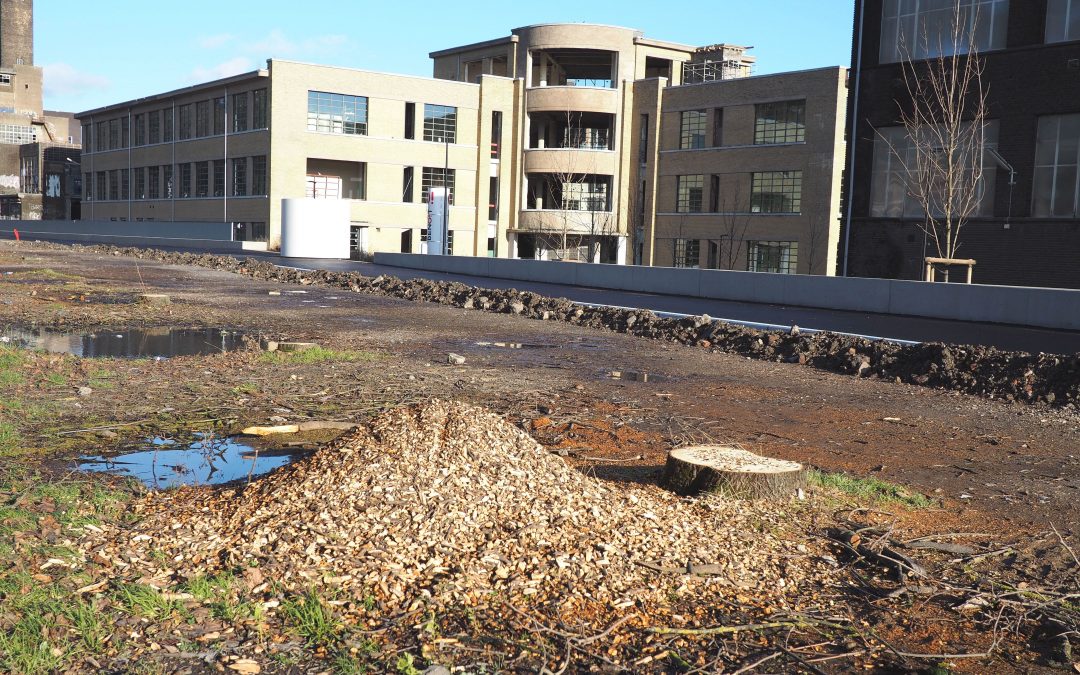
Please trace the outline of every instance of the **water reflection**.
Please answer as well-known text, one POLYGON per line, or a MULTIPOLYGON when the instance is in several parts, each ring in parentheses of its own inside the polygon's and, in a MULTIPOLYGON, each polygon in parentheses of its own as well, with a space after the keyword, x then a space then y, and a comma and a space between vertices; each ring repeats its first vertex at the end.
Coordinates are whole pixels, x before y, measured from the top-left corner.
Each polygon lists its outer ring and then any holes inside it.
POLYGON ((206 329, 172 328, 131 329, 123 331, 100 331, 86 334, 57 332, 42 329, 31 330, 14 327, 0 331, 0 341, 21 347, 59 353, 65 353, 83 357, 150 358, 166 358, 178 356, 204 355, 237 350, 243 347, 243 332, 212 328, 206 329))

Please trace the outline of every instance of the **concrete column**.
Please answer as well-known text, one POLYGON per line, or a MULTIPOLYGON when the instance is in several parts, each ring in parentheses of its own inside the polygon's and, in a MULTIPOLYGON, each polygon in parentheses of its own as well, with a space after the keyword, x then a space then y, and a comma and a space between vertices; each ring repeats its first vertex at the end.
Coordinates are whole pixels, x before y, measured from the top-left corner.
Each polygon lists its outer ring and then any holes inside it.
POLYGON ((540 78, 539 86, 544 87, 548 86, 548 58, 546 53, 541 53, 540 58, 539 72, 540 78))
POLYGON ((617 249, 616 260, 617 264, 622 265, 628 264, 627 257, 627 247, 628 237, 620 236, 617 239, 617 249))
POLYGON ((509 236, 508 257, 511 259, 518 259, 518 233, 510 233, 509 236))
POLYGON ((546 125, 542 124, 538 124, 537 132, 538 142, 537 147, 541 149, 546 148, 546 136, 547 130, 546 125))

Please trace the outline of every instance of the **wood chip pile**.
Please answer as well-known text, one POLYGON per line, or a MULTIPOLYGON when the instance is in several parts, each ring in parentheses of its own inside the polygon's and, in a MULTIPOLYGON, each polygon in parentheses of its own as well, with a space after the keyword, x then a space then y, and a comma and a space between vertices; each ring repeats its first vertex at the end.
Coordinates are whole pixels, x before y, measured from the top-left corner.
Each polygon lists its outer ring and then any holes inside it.
POLYGON ((294 589, 323 584, 344 588, 357 597, 372 593, 386 609, 405 609, 429 602, 468 605, 484 603, 495 592, 507 598, 562 599, 617 607, 645 599, 661 600, 676 585, 695 584, 722 592, 773 596, 781 606, 797 594, 803 579, 820 574, 799 537, 782 538, 771 533, 788 530, 785 507, 714 499, 687 501, 655 486, 605 482, 582 474, 546 451, 522 430, 479 407, 433 400, 421 406, 395 410, 341 438, 309 457, 238 490, 191 489, 150 494, 135 506, 141 518, 130 528, 89 533, 84 546, 88 557, 123 574, 168 582, 224 568, 257 564, 266 576, 294 589))

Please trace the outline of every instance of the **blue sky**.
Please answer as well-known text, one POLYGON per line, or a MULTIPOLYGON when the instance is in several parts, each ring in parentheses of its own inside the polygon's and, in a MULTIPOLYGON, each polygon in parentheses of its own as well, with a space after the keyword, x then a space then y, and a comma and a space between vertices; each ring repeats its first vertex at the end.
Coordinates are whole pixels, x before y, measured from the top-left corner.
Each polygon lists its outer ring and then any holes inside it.
POLYGON ((430 51, 508 35, 511 28, 537 23, 560 22, 608 23, 640 29, 649 37, 694 45, 724 42, 754 46, 760 74, 849 63, 853 6, 852 0, 712 0, 696 3, 558 0, 429 3, 341 0, 329 3, 288 0, 183 0, 179 2, 147 2, 143 0, 108 0, 93 3, 93 10, 67 0, 36 0, 36 64, 46 67, 45 102, 48 109, 80 111, 255 69, 272 57, 415 75, 431 75, 430 51))

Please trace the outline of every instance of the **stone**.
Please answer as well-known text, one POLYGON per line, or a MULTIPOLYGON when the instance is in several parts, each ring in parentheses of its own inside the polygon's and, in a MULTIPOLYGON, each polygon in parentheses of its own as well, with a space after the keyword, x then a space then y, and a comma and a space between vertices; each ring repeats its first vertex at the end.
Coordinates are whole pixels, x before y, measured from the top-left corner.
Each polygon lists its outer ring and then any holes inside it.
POLYGON ((451 671, 447 668, 443 666, 439 665, 433 665, 422 671, 422 675, 451 675, 451 671))
POLYGON ((513 301, 510 305, 510 310, 515 314, 521 314, 525 310, 525 306, 522 302, 518 301, 513 301))
POLYGON ((82 386, 78 388, 78 395, 83 397, 87 397, 92 395, 94 391, 91 387, 86 386, 82 386))
POLYGON ((449 353, 447 357, 447 363, 454 365, 464 365, 466 362, 466 357, 453 353, 449 353))
POLYGON ((792 336, 798 336, 800 333, 800 327, 796 325, 792 325, 788 333, 792 336))

